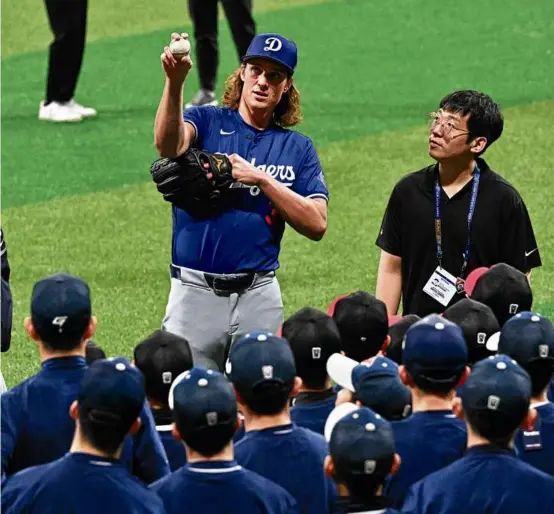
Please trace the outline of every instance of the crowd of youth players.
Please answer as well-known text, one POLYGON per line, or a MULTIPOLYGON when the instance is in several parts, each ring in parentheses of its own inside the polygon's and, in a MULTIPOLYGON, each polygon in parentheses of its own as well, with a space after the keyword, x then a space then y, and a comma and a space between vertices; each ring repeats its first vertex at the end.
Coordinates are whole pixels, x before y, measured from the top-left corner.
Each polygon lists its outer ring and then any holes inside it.
POLYGON ((525 274, 502 264, 470 274, 466 286, 471 298, 461 300, 440 315, 388 319, 385 304, 363 290, 336 298, 326 313, 307 307, 287 318, 277 335, 257 330, 245 336, 230 347, 223 372, 195 367, 188 341, 168 332, 156 331, 134 348, 133 363, 124 358, 108 358, 91 340, 96 328, 88 284, 75 277, 58 273, 35 284, 25 330, 37 344, 42 365, 38 373, 1 395, 2 513, 30 513, 286 513, 318 514, 343 512, 517 514, 554 512, 554 407, 549 397, 554 370, 554 327, 548 319, 532 311, 532 292, 525 274))

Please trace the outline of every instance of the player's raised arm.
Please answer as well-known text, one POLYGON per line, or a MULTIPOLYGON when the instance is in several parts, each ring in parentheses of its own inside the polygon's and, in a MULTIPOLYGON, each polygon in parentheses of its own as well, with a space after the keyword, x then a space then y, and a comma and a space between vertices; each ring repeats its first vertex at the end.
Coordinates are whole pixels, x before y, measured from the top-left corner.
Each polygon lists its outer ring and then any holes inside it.
POLYGON ((166 79, 162 96, 156 115, 154 127, 154 144, 160 156, 165 157, 174 157, 181 154, 189 147, 195 136, 195 131, 193 126, 183 121, 183 87, 187 76, 192 66, 192 62, 190 58, 190 43, 188 47, 183 41, 188 41, 188 35, 173 33, 171 45, 165 47, 161 56, 161 60, 166 79))

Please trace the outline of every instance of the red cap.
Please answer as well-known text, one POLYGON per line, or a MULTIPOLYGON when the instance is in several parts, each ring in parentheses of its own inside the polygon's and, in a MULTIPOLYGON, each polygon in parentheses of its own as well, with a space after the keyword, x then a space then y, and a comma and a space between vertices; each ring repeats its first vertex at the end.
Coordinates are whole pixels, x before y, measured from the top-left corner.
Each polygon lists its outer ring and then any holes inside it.
POLYGON ((477 282, 482 275, 486 273, 490 269, 487 267, 479 267, 472 271, 468 276, 465 282, 465 290, 468 296, 471 296, 477 282))

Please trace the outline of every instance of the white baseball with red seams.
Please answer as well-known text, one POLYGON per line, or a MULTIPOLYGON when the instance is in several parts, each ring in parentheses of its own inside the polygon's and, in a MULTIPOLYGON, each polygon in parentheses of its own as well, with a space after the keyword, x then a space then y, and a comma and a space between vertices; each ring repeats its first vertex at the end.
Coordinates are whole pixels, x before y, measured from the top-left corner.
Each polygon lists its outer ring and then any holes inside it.
POLYGON ((179 40, 174 40, 170 43, 169 48, 170 52, 174 55, 180 56, 189 55, 191 47, 190 42, 186 39, 177 39, 179 40))

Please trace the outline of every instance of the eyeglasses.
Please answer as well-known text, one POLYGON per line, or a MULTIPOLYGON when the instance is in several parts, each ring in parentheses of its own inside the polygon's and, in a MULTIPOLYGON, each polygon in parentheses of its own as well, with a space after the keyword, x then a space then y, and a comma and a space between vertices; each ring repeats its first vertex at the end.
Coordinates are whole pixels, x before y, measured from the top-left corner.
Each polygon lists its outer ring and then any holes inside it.
POLYGON ((458 135, 469 134, 469 131, 461 129, 455 126, 452 120, 443 116, 438 112, 429 112, 430 124, 430 128, 433 129, 440 127, 442 130, 444 135, 450 135, 454 130, 458 132, 457 136, 458 135))

